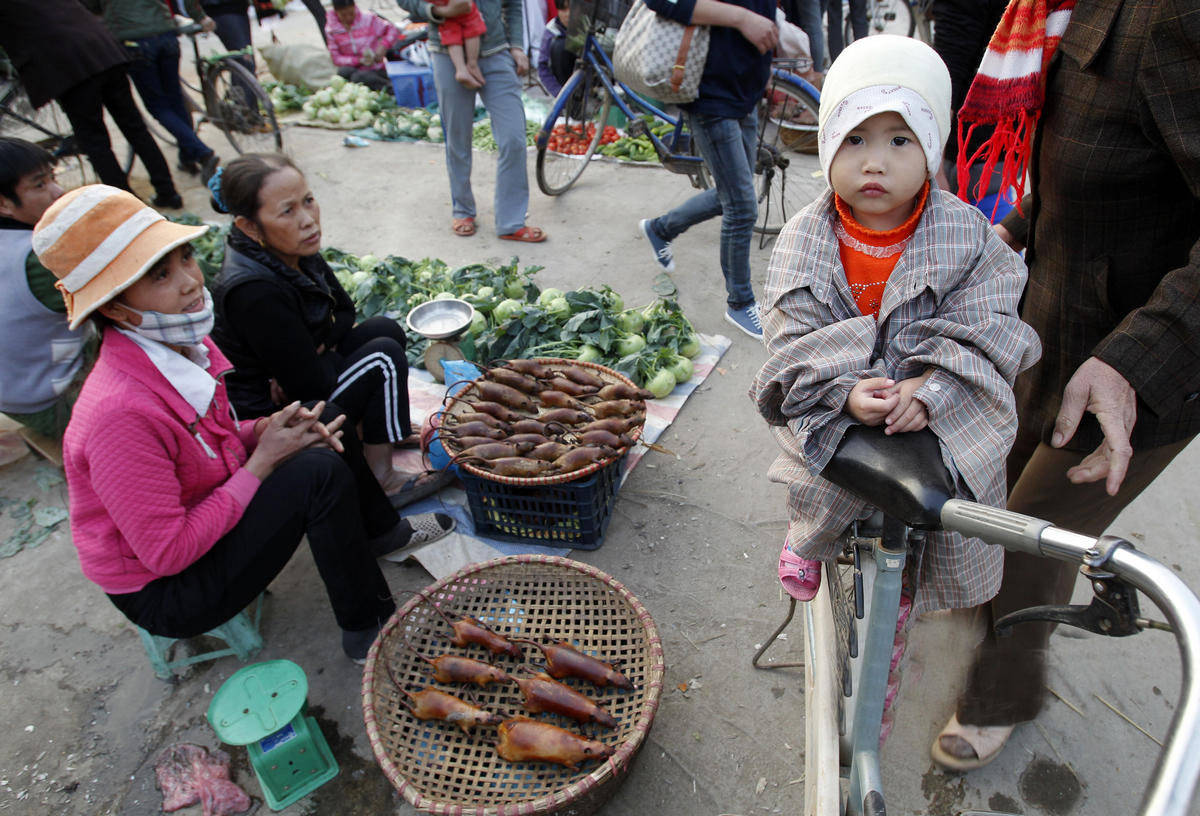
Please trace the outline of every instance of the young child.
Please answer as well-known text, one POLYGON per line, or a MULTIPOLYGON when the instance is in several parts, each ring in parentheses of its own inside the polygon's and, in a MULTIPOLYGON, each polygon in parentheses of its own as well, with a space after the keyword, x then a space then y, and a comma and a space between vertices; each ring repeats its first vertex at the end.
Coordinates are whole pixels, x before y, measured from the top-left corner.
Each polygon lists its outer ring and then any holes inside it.
POLYGON ((48 207, 64 193, 55 180, 55 160, 45 149, 19 138, 0 137, 0 305, 0 410, 33 431, 52 440, 61 440, 78 390, 94 356, 94 342, 89 344, 90 330, 74 331, 68 328, 63 300, 55 285, 58 279, 38 261, 32 250, 32 228, 48 207))
MULTIPOLYGON (((488 30, 476 4, 472 3, 470 11, 462 15, 450 18, 442 18, 439 10, 439 20, 435 23, 441 43, 445 48, 455 68, 455 79, 465 87, 473 89, 482 87, 486 82, 478 64, 481 37, 488 30)), ((449 0, 430 0, 433 6, 440 9, 448 5, 449 0)))
MULTIPOLYGON (((879 35, 856 41, 843 51, 826 76, 819 119, 819 160, 832 189, 796 215, 781 233, 769 265, 762 323, 769 356, 750 391, 784 451, 769 470, 770 479, 788 484, 789 530, 777 569, 785 590, 800 601, 812 600, 821 585, 821 563, 837 556, 836 539, 852 521, 865 515, 867 504, 819 476, 850 424, 886 425, 886 434, 910 432, 929 426, 938 437, 958 495, 1000 507, 1005 498, 1004 460, 1017 430, 1012 380, 1036 361, 1041 349, 1034 331, 1016 316, 1026 277, 1024 263, 995 234, 983 214, 932 184, 949 131, 951 81, 944 63, 928 45, 906 37, 879 35)), ((1002 550, 952 534, 932 534, 918 560, 915 611, 976 605, 995 595, 1001 578, 1002 550)))
POLYGON ((570 0, 556 0, 557 14, 545 27, 540 46, 537 67, 539 80, 551 96, 557 96, 565 82, 574 70, 575 56, 566 50, 566 37, 570 19, 570 0))

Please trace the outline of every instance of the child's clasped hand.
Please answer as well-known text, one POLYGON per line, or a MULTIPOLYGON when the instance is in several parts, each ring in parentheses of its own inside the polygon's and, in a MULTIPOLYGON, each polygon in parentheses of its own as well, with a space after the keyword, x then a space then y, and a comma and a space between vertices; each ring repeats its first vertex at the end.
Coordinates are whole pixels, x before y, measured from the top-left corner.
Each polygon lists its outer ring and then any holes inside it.
POLYGON ((886 424, 885 433, 890 434, 921 430, 928 425, 927 407, 914 394, 932 373, 932 368, 919 376, 898 381, 884 377, 874 377, 861 380, 851 390, 844 409, 856 420, 867 426, 886 424))

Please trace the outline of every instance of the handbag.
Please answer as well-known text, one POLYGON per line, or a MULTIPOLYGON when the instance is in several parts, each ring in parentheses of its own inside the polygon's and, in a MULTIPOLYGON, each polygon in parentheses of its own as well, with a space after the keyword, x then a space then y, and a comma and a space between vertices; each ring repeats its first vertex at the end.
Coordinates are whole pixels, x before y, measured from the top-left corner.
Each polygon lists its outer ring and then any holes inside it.
POLYGON ((687 103, 696 99, 709 48, 709 27, 699 25, 685 25, 659 15, 640 0, 635 1, 619 28, 615 42, 613 61, 616 77, 638 94, 667 103, 687 103))

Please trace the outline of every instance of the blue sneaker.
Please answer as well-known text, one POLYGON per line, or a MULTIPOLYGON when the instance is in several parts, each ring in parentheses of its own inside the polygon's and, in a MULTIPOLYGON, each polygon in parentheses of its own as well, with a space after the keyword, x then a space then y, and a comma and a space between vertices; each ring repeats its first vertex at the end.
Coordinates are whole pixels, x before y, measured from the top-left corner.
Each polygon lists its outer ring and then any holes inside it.
POLYGON ((653 228, 649 219, 641 219, 639 227, 649 242, 654 252, 656 261, 668 272, 672 272, 674 268, 673 254, 670 242, 660 238, 653 228))
POLYGON ((759 340, 763 339, 759 308, 756 303, 752 303, 747 306, 735 310, 731 307, 726 306, 725 319, 751 337, 759 340))

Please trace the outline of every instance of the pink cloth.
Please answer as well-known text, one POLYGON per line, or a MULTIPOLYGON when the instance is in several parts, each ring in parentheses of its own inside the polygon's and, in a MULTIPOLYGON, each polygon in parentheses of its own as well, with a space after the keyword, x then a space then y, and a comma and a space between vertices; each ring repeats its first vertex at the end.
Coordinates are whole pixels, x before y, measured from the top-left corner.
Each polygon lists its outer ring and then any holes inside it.
POLYGON ((384 51, 400 38, 400 32, 393 24, 374 14, 357 9, 353 24, 348 28, 341 23, 333 9, 327 12, 326 30, 327 44, 334 65, 370 69, 385 67, 384 51), (361 63, 362 54, 368 48, 377 55, 376 61, 370 64, 361 63))
MULTIPOLYGON (((243 466, 256 441, 252 420, 236 423, 222 381, 206 414, 200 418, 135 343, 111 328, 105 331, 97 363, 84 383, 63 440, 64 467, 68 486, 71 530, 84 575, 110 594, 134 593, 158 577, 176 574, 195 562, 236 525, 261 482, 243 466)), ((216 377, 232 366, 208 338, 209 373, 216 377)))

